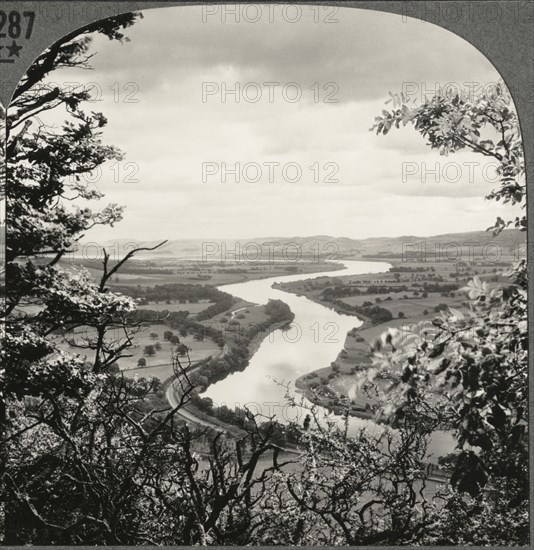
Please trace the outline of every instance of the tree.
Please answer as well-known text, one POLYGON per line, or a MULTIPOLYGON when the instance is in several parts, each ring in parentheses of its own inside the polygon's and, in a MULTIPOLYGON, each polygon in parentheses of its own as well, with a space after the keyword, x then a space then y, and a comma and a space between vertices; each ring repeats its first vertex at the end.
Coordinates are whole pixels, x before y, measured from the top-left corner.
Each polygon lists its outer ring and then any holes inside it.
POLYGON ((189 347, 183 344, 179 344, 176 349, 176 353, 181 356, 184 356, 188 354, 189 352, 189 347))
POLYGON ((159 336, 157 332, 153 331, 151 332, 150 333, 150 338, 155 339, 159 338, 159 336))
POLYGON ((146 345, 144 349, 144 354, 148 356, 153 356, 156 354, 156 350, 154 345, 146 345))
POLYGON ((140 358, 137 363, 137 366, 140 367, 146 367, 147 363, 145 358, 140 358))
POLYGON ((75 544, 83 541, 91 544, 146 543, 147 531, 139 522, 146 504, 139 476, 150 476, 157 484, 164 480, 149 473, 152 467, 144 458, 162 467, 161 436, 190 392, 186 388, 176 408, 170 408, 160 420, 153 417, 140 426, 138 408, 151 392, 151 382, 126 380, 115 366, 130 345, 135 326, 130 314, 136 309, 132 299, 110 292, 107 285, 120 268, 137 250, 111 266, 105 251, 100 281, 95 283, 87 273, 61 269, 59 260, 75 246, 81 236, 95 224, 112 224, 120 220, 121 208, 112 204, 99 212, 70 207, 74 197, 88 201, 101 198, 101 194, 87 184, 82 177, 108 160, 122 158, 119 149, 101 143, 101 130, 107 121, 102 114, 82 111, 82 103, 91 97, 86 90, 61 88, 44 80, 58 67, 88 67, 90 41, 96 32, 115 40, 123 40, 122 30, 132 25, 138 16, 126 14, 94 23, 61 39, 40 55, 21 80, 8 111, 6 121, 6 149, 8 166, 6 275, 9 281, 3 314, 6 329, 3 337, 2 376, 8 413, 4 426, 2 502, 6 505, 5 541, 9 544, 75 544), (79 326, 91 327, 95 337, 88 340, 84 351, 88 359, 59 350, 51 335, 70 331, 79 326), (55 127, 45 126, 37 115, 55 109, 66 114, 68 121, 55 127), (28 302, 40 305, 39 314, 23 309, 28 302), (18 307, 24 311, 21 315, 12 315, 18 307))
MULTIPOLYGON (((95 23, 62 39, 40 55, 22 79, 7 112, 6 125, 6 150, 8 166, 6 272, 9 282, 2 319, 6 319, 2 359, 3 386, 9 415, 5 427, 6 470, 3 479, 3 500, 6 504, 6 541, 14 543, 51 542, 74 543, 86 529, 103 534, 92 540, 116 541, 113 527, 102 528, 106 521, 88 501, 77 503, 68 496, 85 486, 91 489, 93 503, 97 502, 95 478, 102 475, 78 452, 88 439, 98 440, 98 423, 87 432, 88 411, 95 405, 94 398, 110 392, 109 380, 119 377, 115 363, 129 345, 129 337, 121 341, 106 338, 107 330, 133 328, 128 319, 135 306, 131 299, 108 292, 107 285, 120 266, 109 268, 109 255, 104 255, 103 274, 99 283, 94 283, 86 273, 76 274, 60 269, 59 262, 65 253, 73 248, 82 234, 96 224, 112 224, 120 219, 121 209, 113 204, 98 212, 68 207, 74 196, 89 200, 101 198, 101 194, 90 187, 80 178, 107 160, 122 158, 117 148, 101 145, 100 133, 107 120, 99 113, 84 113, 80 106, 90 95, 81 89, 69 90, 43 82, 49 73, 60 67, 87 67, 91 33, 100 33, 114 40, 124 39, 121 30, 135 22, 136 15, 126 14, 95 23), (58 350, 50 334, 71 330, 77 326, 92 326, 96 335, 85 347, 93 353, 91 362, 58 350), (56 129, 42 124, 37 115, 53 109, 64 109, 70 119, 56 129), (38 314, 27 312, 14 317, 13 312, 29 302, 43 306, 38 314)), ((102 417, 112 415, 112 406, 102 417)), ((121 503, 114 511, 120 514, 121 503)))
MULTIPOLYGON (((10 319, 6 336, 11 351, 16 356, 10 357, 10 375, 6 380, 8 393, 16 393, 24 379, 29 386, 28 391, 39 396, 51 379, 43 380, 40 368, 35 379, 28 379, 29 372, 16 351, 20 344, 12 339, 22 338, 26 345, 34 349, 33 361, 45 361, 53 346, 46 340, 46 336, 63 327, 82 325, 93 326, 97 333, 93 374, 104 371, 122 352, 124 342, 114 347, 105 342, 104 333, 107 328, 120 327, 135 306, 130 299, 109 293, 105 287, 116 271, 112 269, 106 272, 100 283, 96 286, 85 272, 75 276, 59 269, 57 264, 67 251, 72 250, 83 233, 97 224, 113 224, 121 219, 121 208, 111 204, 99 212, 83 209, 70 208, 70 202, 76 197, 89 201, 101 199, 102 195, 82 180, 81 176, 92 171, 108 160, 123 158, 118 148, 101 144, 100 136, 107 119, 100 113, 85 113, 80 106, 90 97, 88 90, 64 89, 44 82, 45 76, 58 67, 88 67, 89 33, 99 33, 115 40, 123 40, 122 29, 129 27, 135 20, 135 15, 127 14, 92 24, 81 31, 66 36, 38 57, 21 81, 10 104, 6 119, 7 139, 6 151, 9 175, 6 197, 6 221, 9 228, 6 238, 6 275, 10 282, 4 313, 9 316, 21 302, 38 301, 46 305, 42 315, 25 317, 20 323, 10 319), (56 131, 43 124, 37 116, 43 112, 65 108, 70 119, 56 131)), ((67 391, 85 380, 91 385, 92 375, 69 357, 57 360, 55 384, 67 391)))
MULTIPOLYGON (((378 134, 386 135, 391 129, 410 124, 427 140, 431 148, 443 155, 466 149, 497 161, 498 165, 497 174, 500 180, 500 187, 492 191, 486 198, 526 208, 526 187, 524 154, 518 117, 505 84, 501 82, 491 92, 473 93, 471 97, 457 94, 452 98, 446 93, 438 93, 420 105, 415 105, 405 93, 391 94, 388 102, 393 103, 393 108, 376 117, 372 128, 378 134)), ((522 230, 526 230, 527 224, 526 215, 522 214, 513 220, 503 220, 499 217, 489 229, 497 234, 511 224, 522 230)))
POLYGON ((398 318, 400 319, 404 319, 405 317, 405 316, 404 312, 400 311, 398 313, 398 318))
POLYGON ((169 339, 173 336, 173 332, 169 330, 165 330, 167 331, 164 331, 164 340, 171 340, 169 339))
MULTIPOLYGON (((454 490, 447 499, 444 510, 436 512, 435 532, 428 532, 427 544, 514 544, 528 544, 528 449, 526 436, 528 403, 527 396, 527 282, 526 260, 521 260, 509 271, 510 285, 492 288, 475 276, 463 290, 470 298, 471 310, 464 313, 441 304, 436 309, 442 312, 434 322, 437 331, 431 335, 422 331, 407 344, 398 332, 390 331, 388 339, 375 348, 375 366, 398 372, 398 379, 381 414, 393 424, 413 409, 424 415, 438 415, 438 410, 431 405, 440 391, 446 401, 439 400, 442 423, 454 430, 457 444, 451 481, 454 490)), ((526 201, 525 165, 517 115, 511 107, 511 99, 504 85, 499 85, 493 95, 480 95, 471 100, 460 97, 448 98, 438 95, 419 106, 410 106, 403 95, 392 97, 399 107, 376 118, 374 129, 380 134, 386 134, 393 127, 411 124, 429 141, 431 147, 445 154, 466 148, 499 161, 500 188, 489 194, 487 198, 519 205, 523 209, 526 201), (482 139, 482 132, 491 133, 489 138, 482 139), (496 144, 491 134, 499 136, 496 144)), ((497 234, 512 223, 522 230, 526 230, 526 216, 522 215, 511 221, 499 220, 488 229, 497 234)))
POLYGON ((264 511, 258 534, 264 545, 387 545, 418 544, 431 522, 432 505, 425 489, 428 477, 428 467, 425 462, 429 432, 433 426, 423 420, 419 423, 401 423, 396 434, 391 430, 374 431, 363 429, 350 438, 343 429, 321 421, 317 409, 313 406, 304 420, 303 426, 292 426, 292 431, 296 432, 301 450, 300 466, 280 473, 274 490, 264 498, 261 505, 264 511))

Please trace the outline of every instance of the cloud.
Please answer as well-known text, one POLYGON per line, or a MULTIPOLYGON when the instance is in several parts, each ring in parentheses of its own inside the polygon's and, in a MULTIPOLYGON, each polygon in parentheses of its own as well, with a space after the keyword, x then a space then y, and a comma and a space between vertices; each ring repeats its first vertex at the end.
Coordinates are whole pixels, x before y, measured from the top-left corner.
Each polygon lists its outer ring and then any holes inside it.
POLYGON ((303 4, 301 20, 289 24, 278 11, 256 23, 221 21, 222 10, 203 18, 202 7, 174 7, 145 10, 145 17, 127 31, 131 41, 121 45, 98 37, 94 42, 94 72, 63 71, 53 75, 55 81, 93 83, 100 99, 89 108, 104 111, 109 121, 102 139, 125 150, 126 159, 119 167, 106 165, 97 184, 108 200, 128 206, 123 222, 114 229, 95 229, 95 238, 175 238, 331 234, 355 237, 406 234, 430 234, 481 229, 509 210, 482 200, 490 188, 482 175, 482 163, 472 179, 467 163, 482 160, 464 152, 445 159, 429 149, 423 138, 410 127, 380 137, 369 131, 376 114, 381 112, 388 92, 408 89, 421 96, 441 83, 494 82, 500 77, 483 55, 462 39, 434 25, 403 21, 400 16, 362 9, 339 9, 337 23, 315 22, 316 9, 303 4), (254 164, 261 166, 262 178, 252 183, 241 170, 239 184, 231 174, 223 181, 223 162, 229 170, 254 164), (457 182, 452 164, 439 181, 421 176, 439 164, 440 175, 446 162, 459 164, 463 170, 457 182), (293 162, 303 172, 297 181, 289 181, 282 169, 293 162), (202 182, 202 169, 206 162, 215 163, 217 173, 202 182), (273 181, 269 181, 267 163, 278 162, 273 181), (291 99, 296 90, 302 94, 297 101, 291 99), (480 208, 468 207, 476 201, 480 208))
POLYGON ((224 6, 220 6, 217 14, 203 16, 203 6, 152 8, 143 12, 144 18, 128 31, 131 41, 118 48, 104 38, 98 38, 94 45, 99 52, 95 60, 102 75, 106 73, 122 80, 135 76, 146 90, 167 81, 173 81, 195 71, 211 72, 226 68, 230 84, 233 71, 246 81, 312 84, 316 82, 334 82, 339 84, 339 101, 386 99, 388 91, 399 91, 404 83, 411 83, 411 89, 421 93, 434 88, 437 83, 494 82, 496 75, 491 63, 477 50, 456 35, 435 25, 403 20, 402 16, 361 9, 341 9, 336 13, 337 23, 316 22, 316 12, 309 6, 301 6, 301 18, 294 24, 284 19, 281 6, 274 6, 275 13, 269 17, 268 6, 264 6, 264 16, 256 23, 249 23, 242 17, 238 24, 230 14, 221 22, 224 6))

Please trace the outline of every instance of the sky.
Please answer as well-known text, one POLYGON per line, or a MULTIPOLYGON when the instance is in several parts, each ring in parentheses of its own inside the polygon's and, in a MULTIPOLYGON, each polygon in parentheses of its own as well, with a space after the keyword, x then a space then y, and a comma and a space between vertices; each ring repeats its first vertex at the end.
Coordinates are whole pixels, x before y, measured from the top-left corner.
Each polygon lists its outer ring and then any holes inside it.
POLYGON ((94 176, 95 184, 106 196, 102 201, 126 205, 124 220, 113 228, 94 228, 88 236, 93 242, 120 239, 240 238, 327 235, 357 238, 409 235, 423 236, 486 229, 498 215, 509 216, 517 212, 483 198, 495 185, 494 165, 481 156, 466 151, 442 158, 411 126, 380 137, 369 130, 391 92, 407 91, 418 103, 439 86, 469 91, 473 84, 491 87, 500 77, 489 61, 469 43, 448 31, 421 21, 369 10, 302 6, 265 6, 242 8, 237 22, 231 6, 170 7, 143 11, 144 17, 126 32, 131 41, 122 44, 99 37, 93 43, 92 71, 57 71, 50 80, 60 83, 74 82, 89 86, 98 99, 87 108, 104 113, 108 119, 102 141, 118 146, 126 156, 119 164, 108 163, 94 176))

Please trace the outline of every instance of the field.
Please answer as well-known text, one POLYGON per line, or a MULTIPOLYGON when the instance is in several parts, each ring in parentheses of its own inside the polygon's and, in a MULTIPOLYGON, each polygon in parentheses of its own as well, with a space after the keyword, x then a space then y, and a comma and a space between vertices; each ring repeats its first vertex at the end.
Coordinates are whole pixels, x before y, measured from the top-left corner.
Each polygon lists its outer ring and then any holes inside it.
POLYGON ((268 320, 268 316, 266 315, 263 307, 243 301, 239 301, 228 311, 215 316, 213 318, 203 322, 204 325, 225 330, 225 338, 230 344, 239 342, 239 341, 249 328, 268 320))
POLYGON ((398 317, 400 313, 404 314, 405 318, 415 318, 419 319, 428 316, 431 318, 434 313, 434 307, 439 304, 445 304, 450 307, 457 308, 463 308, 462 303, 465 302, 465 295, 459 293, 453 297, 444 297, 439 295, 439 293, 428 293, 428 297, 423 298, 419 297, 409 297, 403 292, 398 293, 389 293, 385 299, 383 294, 374 294, 341 298, 342 302, 352 305, 362 306, 365 301, 369 301, 377 304, 390 310, 394 317, 398 317))
POLYGON ((200 300, 196 303, 180 303, 177 299, 170 304, 161 302, 150 302, 144 305, 139 305, 138 309, 142 310, 165 311, 165 310, 173 312, 180 311, 188 311, 192 315, 196 314, 212 305, 212 302, 205 300, 200 300))
MULTIPOLYGON (((160 323, 153 323, 145 325, 134 337, 134 346, 126 352, 132 356, 121 358, 118 362, 119 367, 127 376, 156 377, 163 381, 172 375, 171 353, 174 347, 169 341, 164 339, 164 332, 170 330, 167 325, 160 323), (148 355, 145 351, 146 346, 154 347, 154 355, 148 355), (143 359, 147 366, 139 366, 138 362, 143 359)), ((239 343, 248 329, 269 319, 265 312, 263 307, 243 301, 237 301, 229 310, 201 323, 204 325, 224 331, 227 344, 239 343)), ((198 340, 192 335, 183 336, 179 334, 180 342, 188 346, 192 365, 210 356, 215 358, 225 351, 208 337, 198 340)), ((90 356, 90 352, 71 344, 74 343, 81 345, 95 336, 94 330, 86 327, 79 327, 74 331, 61 338, 61 348, 72 353, 77 353, 90 356)), ((202 303, 192 304, 153 304, 146 305, 141 309, 156 310, 172 309, 179 310, 192 310, 200 311, 211 305, 206 300, 202 303), (192 309, 188 306, 197 306, 192 309)), ((261 343, 261 338, 265 335, 259 334, 257 343, 252 341, 250 350, 253 354, 255 345, 261 343)), ((172 331, 177 335, 178 331, 172 331)))
MULTIPOLYGON (((185 284, 206 284, 217 286, 276 276, 303 273, 311 273, 328 271, 337 269, 335 265, 319 261, 288 261, 282 260, 238 262, 209 262, 198 260, 177 260, 167 259, 154 267, 153 262, 135 261, 135 273, 131 273, 131 262, 125 264, 109 282, 110 287, 121 286, 138 286, 145 287, 179 282, 185 284)), ((94 280, 98 280, 101 276, 101 262, 85 260, 83 265, 90 273, 94 280)), ((74 264, 62 262, 63 267, 72 268, 74 264)))
MULTIPOLYGON (((322 390, 320 400, 323 405, 335 404, 335 400, 329 393, 332 389, 345 395, 359 372, 369 367, 372 358, 371 345, 387 328, 400 328, 402 335, 429 327, 440 309, 451 307, 461 310, 468 306, 465 294, 461 290, 475 274, 493 286, 506 281, 502 271, 510 264, 509 257, 493 262, 482 259, 455 262, 431 260, 423 261, 412 258, 408 261, 393 254, 374 258, 392 264, 393 268, 386 273, 352 275, 331 277, 327 276, 277 285, 280 289, 301 295, 346 314, 353 314, 365 321, 362 327, 348 333, 342 349, 333 363, 297 379, 296 385, 305 392, 311 388, 322 390), (393 318, 386 322, 364 315, 358 308, 377 308, 388 310, 393 318), (326 289, 331 289, 332 295, 323 294, 326 289)), ((111 288, 137 287, 141 292, 149 287, 175 283, 216 286, 245 281, 262 278, 328 271, 336 266, 310 260, 290 263, 285 261, 257 262, 212 262, 159 258, 157 262, 142 260, 134 262, 110 281, 111 288)), ((155 376, 163 380, 171 375, 171 344, 162 337, 168 326, 152 324, 136 336, 136 345, 131 351, 132 357, 120 359, 120 366, 128 375, 155 376), (146 346, 161 347, 151 356, 146 353, 146 346), (143 358, 147 365, 139 368, 137 363, 143 358), (151 337, 150 332, 158 333, 158 338, 151 337)), ((223 331, 227 345, 239 344, 250 328, 269 320, 262 307, 243 301, 236 301, 228 309, 201 322, 204 326, 223 331)), ((167 299, 149 302, 138 307, 143 310, 179 312, 188 311, 190 320, 214 303, 207 299, 190 303, 172 295, 167 299)), ((190 335, 181 339, 191 350, 192 362, 211 356, 215 357, 224 352, 208 337, 199 342, 190 335)), ((369 405, 375 403, 374 398, 360 391, 353 403, 353 414, 365 416, 369 405)), ((84 263, 96 281, 101 275, 99 263, 84 263)), ((248 348, 252 354, 264 335, 260 333, 248 348)), ((377 380, 378 385, 386 385, 386 380, 377 380)))
MULTIPOLYGON (((121 370, 134 369, 139 370, 139 374, 149 368, 171 363, 171 352, 174 347, 171 343, 163 338, 163 332, 170 329, 167 326, 159 324, 160 325, 148 325, 148 327, 136 335, 136 346, 130 350, 133 357, 121 359, 120 364, 121 370), (162 350, 157 350, 154 356, 147 356, 144 352, 145 346, 155 345, 158 341, 161 346, 162 350), (138 360, 144 357, 148 366, 143 369, 136 369, 138 360), (158 338, 151 337, 151 333, 157 334, 158 338)), ((180 336, 180 343, 188 346, 191 362, 193 363, 210 356, 216 357, 222 350, 212 341, 208 338, 205 338, 201 341, 197 341, 190 335, 184 337, 180 336)))
MULTIPOLYGON (((295 385, 306 392, 313 388, 320 395, 314 399, 324 405, 335 404, 335 398, 330 394, 331 390, 346 395, 356 379, 357 373, 368 368, 372 360, 371 345, 389 328, 399 329, 403 337, 433 329, 432 321, 446 305, 461 311, 469 307, 467 295, 461 289, 476 275, 488 282, 490 287, 509 281, 503 274, 504 265, 487 262, 406 262, 383 258, 393 264, 393 269, 387 273, 353 275, 333 278, 323 277, 302 282, 286 283, 278 286, 283 290, 303 295, 319 303, 346 313, 341 307, 345 304, 350 307, 375 306, 389 310, 393 318, 387 322, 374 323, 362 314, 353 312, 365 322, 359 329, 354 329, 346 335, 344 346, 333 363, 299 378, 295 385), (337 299, 330 299, 323 293, 328 288, 335 289, 337 299)), ((377 403, 377 397, 359 389, 352 403, 352 415, 367 416, 369 406, 377 403)), ((383 388, 389 384, 386 380, 376 379, 376 383, 383 388)))
MULTIPOLYGON (((167 340, 163 338, 164 331, 170 329, 166 326, 161 324, 153 324, 145 327, 135 335, 134 346, 127 351, 132 357, 122 357, 118 362, 119 366, 127 375, 150 376, 155 376, 163 380, 171 375, 171 352, 174 346, 167 340), (156 346, 158 342, 161 347, 160 351, 155 349, 154 356, 147 355, 144 351, 146 346, 156 346), (147 367, 138 368, 138 361, 144 357, 147 367), (151 333, 157 334, 157 338, 151 336, 151 333)), ((208 338, 198 341, 191 335, 180 337, 180 342, 190 347, 190 356, 192 363, 210 356, 214 357, 222 352, 217 344, 208 338)), ((78 353, 83 356, 91 354, 85 350, 71 345, 67 342, 72 339, 79 344, 83 344, 85 338, 94 338, 94 332, 90 329, 81 327, 68 335, 61 345, 63 349, 72 353, 78 353)))

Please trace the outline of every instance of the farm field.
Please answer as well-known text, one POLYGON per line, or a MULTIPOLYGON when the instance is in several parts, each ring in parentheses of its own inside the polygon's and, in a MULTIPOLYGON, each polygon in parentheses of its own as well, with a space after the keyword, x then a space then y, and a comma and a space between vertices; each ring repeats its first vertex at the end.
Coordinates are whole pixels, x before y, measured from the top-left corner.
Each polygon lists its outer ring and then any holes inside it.
MULTIPOLYGON (((171 355, 172 349, 176 347, 162 337, 164 333, 169 327, 159 324, 146 326, 146 329, 137 334, 135 338, 136 345, 130 350, 132 357, 120 359, 120 368, 123 370, 135 369, 141 376, 141 371, 146 372, 146 368, 152 368, 171 363, 171 355), (161 350, 156 350, 155 356, 149 356, 144 353, 145 346, 155 345, 159 342, 161 346, 161 350), (137 369, 138 359, 145 358, 147 366, 141 369, 137 369), (158 338, 151 338, 150 333, 158 334, 158 338)), ((210 356, 214 357, 222 351, 217 344, 208 338, 205 338, 201 341, 196 340, 192 335, 184 336, 180 336, 180 342, 188 347, 191 361, 193 363, 210 356)))
MULTIPOLYGON (((164 339, 163 333, 170 328, 161 324, 152 324, 145 327, 134 336, 134 346, 128 350, 129 357, 123 357, 118 362, 119 368, 127 374, 142 376, 156 376, 163 381, 172 372, 171 365, 171 353, 174 346, 169 341, 164 339), (159 342, 160 350, 155 349, 155 353, 152 357, 143 352, 146 346, 156 346, 159 342), (145 367, 139 368, 137 363, 141 358, 147 362, 145 367), (158 334, 157 338, 152 337, 151 333, 158 334), (158 373, 162 375, 161 379, 158 373)), ((201 341, 196 340, 191 334, 184 337, 180 336, 180 342, 190 348, 190 357, 192 363, 211 356, 216 357, 221 351, 220 347, 209 338, 205 338, 201 341)), ((94 337, 94 332, 90 329, 81 327, 62 339, 61 348, 83 356, 87 354, 86 350, 72 346, 67 342, 72 339, 80 345, 85 339, 94 337)))
MULTIPOLYGON (((269 319, 264 310, 264 307, 244 301, 238 301, 233 305, 231 309, 202 322, 207 326, 219 329, 224 331, 226 341, 230 344, 238 343, 246 333, 250 329, 259 324, 265 322, 269 319)), ((261 341, 264 335, 260 333, 254 339, 261 341)))
MULTIPOLYGON (((110 287, 127 286, 138 286, 145 287, 179 282, 183 284, 206 284, 217 286, 242 282, 258 279, 290 274, 322 272, 339 269, 335 264, 318 261, 300 261, 294 262, 279 260, 256 262, 204 262, 199 260, 191 261, 175 259, 166 261, 163 266, 153 267, 150 263, 138 261, 139 266, 134 273, 128 271, 129 265, 125 265, 109 282, 110 287)), ((95 281, 101 277, 102 272, 101 261, 85 261, 84 266, 89 272, 95 281)), ((71 263, 63 262, 63 267, 70 269, 75 269, 71 263)))
POLYGON ((384 299, 384 295, 376 294, 364 295, 342 298, 341 301, 352 306, 361 306, 366 302, 376 303, 381 306, 386 308, 392 313, 394 317, 398 317, 400 313, 404 314, 405 318, 417 318, 429 316, 430 317, 435 313, 434 308, 440 304, 445 304, 450 307, 459 308, 463 308, 462 303, 465 302, 465 295, 459 294, 452 297, 445 297, 441 296, 437 293, 428 293, 428 297, 423 298, 419 297, 405 297, 407 293, 402 292, 398 293, 390 293, 384 299), (377 298, 380 301, 376 302, 377 298))
MULTIPOLYGON (((329 392, 333 391, 346 395, 356 379, 357 373, 369 367, 372 361, 371 345, 389 328, 400 329, 402 336, 407 337, 411 334, 433 329, 432 320, 439 315, 439 310, 449 307, 462 311, 469 307, 467 295, 461 290, 476 274, 491 287, 507 281, 501 266, 489 265, 485 262, 462 262, 455 264, 448 262, 404 262, 383 258, 394 265, 388 273, 351 275, 332 278, 327 276, 309 280, 283 284, 278 287, 283 290, 302 295, 327 307, 333 308, 343 313, 349 312, 341 309, 344 303, 349 308, 385 308, 393 318, 384 322, 373 322, 362 313, 353 310, 353 314, 364 321, 364 325, 347 332, 343 348, 332 363, 303 376, 296 381, 296 386, 305 391, 314 388, 319 392, 316 398, 320 404, 327 405, 334 402, 329 392)), ((353 401, 353 414, 364 416, 368 414, 365 408, 376 403, 376 398, 360 390, 353 401)), ((375 379, 378 385, 383 388, 389 383, 385 380, 375 379)))
POLYGON ((139 305, 138 309, 142 310, 165 311, 169 311, 173 312, 180 311, 188 311, 192 315, 196 314, 212 305, 212 302, 205 300, 200 300, 195 303, 180 303, 177 299, 171 303, 155 302, 150 302, 147 304, 139 305))

